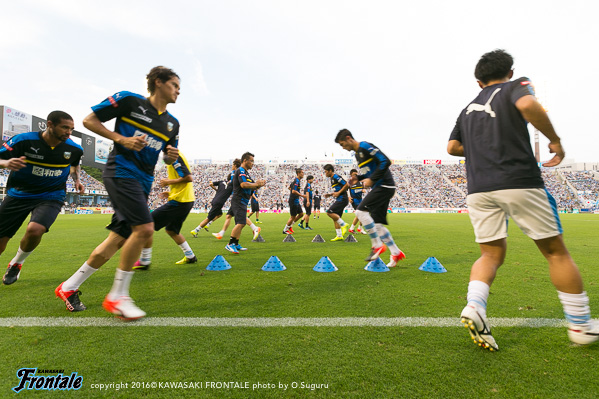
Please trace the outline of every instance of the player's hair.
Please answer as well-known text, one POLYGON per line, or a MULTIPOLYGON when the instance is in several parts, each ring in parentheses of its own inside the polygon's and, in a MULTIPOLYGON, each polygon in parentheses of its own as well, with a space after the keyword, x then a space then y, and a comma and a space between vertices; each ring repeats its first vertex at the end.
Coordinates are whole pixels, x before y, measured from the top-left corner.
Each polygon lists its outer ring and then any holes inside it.
POLYGON ((315 194, 317 195, 318 194, 318 190, 315 190, 315 194))
POLYGON ((311 175, 308 175, 307 178, 307 180, 310 180, 315 178, 311 175))
POLYGON ((51 112, 50 113, 47 118, 47 121, 52 122, 52 124, 56 126, 57 125, 63 120, 69 120, 73 121, 73 118, 67 113, 63 111, 56 110, 51 112))
POLYGON ((512 68, 514 60, 512 56, 504 50, 500 49, 496 49, 496 50, 483 54, 476 66, 474 74, 476 79, 484 84, 486 84, 491 81, 503 79, 507 77, 512 68))
POLYGON ((296 175, 298 175, 304 170, 301 168, 297 168, 295 169, 296 175))
POLYGON ((334 172, 334 168, 332 164, 327 164, 322 168, 326 171, 329 171, 334 172))
POLYGON ((147 81, 147 89, 150 94, 153 94, 156 88, 156 79, 159 79, 163 84, 174 77, 180 78, 173 70, 163 66, 156 66, 150 70, 146 77, 147 81))
POLYGON ((234 166, 238 168, 241 166, 241 160, 237 158, 235 159, 234 159, 232 163, 233 165, 234 166))
POLYGON ((254 154, 253 154, 249 152, 245 152, 242 156, 241 158, 241 162, 242 162, 249 159, 250 157, 254 157, 254 154))
POLYGON ((357 169, 351 169, 350 171, 350 175, 354 173, 354 172, 357 173, 358 173, 357 169))
POLYGON ((353 136, 351 132, 347 129, 341 129, 336 136, 335 141, 335 143, 339 143, 339 141, 344 140, 348 137, 353 138, 353 136))

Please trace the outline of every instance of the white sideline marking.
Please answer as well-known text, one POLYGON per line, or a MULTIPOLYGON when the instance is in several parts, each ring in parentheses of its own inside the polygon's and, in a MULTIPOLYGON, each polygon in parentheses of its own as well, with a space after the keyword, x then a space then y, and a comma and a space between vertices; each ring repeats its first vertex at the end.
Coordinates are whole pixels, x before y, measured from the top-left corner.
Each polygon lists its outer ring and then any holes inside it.
MULTIPOLYGON (((149 317, 132 322, 125 322, 112 317, 18 317, 0 318, 0 327, 258 327, 262 328, 273 327, 457 327, 462 326, 458 317, 447 318, 402 317, 394 318, 377 317, 301 318, 270 318, 266 317, 254 318, 220 318, 198 317, 149 317)), ((492 327, 527 327, 531 328, 552 327, 563 327, 567 325, 565 319, 531 318, 488 318, 492 327)))

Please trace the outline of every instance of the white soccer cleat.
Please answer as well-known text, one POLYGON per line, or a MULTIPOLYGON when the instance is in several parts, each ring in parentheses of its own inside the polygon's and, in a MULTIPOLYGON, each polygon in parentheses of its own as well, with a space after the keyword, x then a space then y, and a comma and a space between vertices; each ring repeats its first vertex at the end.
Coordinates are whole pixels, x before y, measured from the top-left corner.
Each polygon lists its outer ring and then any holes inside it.
POLYGON ((599 322, 591 320, 587 325, 583 327, 575 324, 569 323, 568 330, 568 336, 571 342, 581 345, 587 345, 595 342, 599 340, 599 322))
POLYGON ((387 265, 387 267, 391 268, 396 266, 398 262, 406 258, 405 254, 400 250, 399 254, 395 255, 391 255, 390 260, 390 261, 387 265))
POLYGON ((479 346, 490 351, 498 351, 498 346, 495 341, 495 340, 491 334, 491 330, 487 319, 478 312, 475 306, 467 305, 463 310, 461 314, 461 321, 468 330, 473 341, 479 346))
POLYGON ((146 316, 145 312, 135 305, 134 301, 128 296, 122 296, 115 300, 110 300, 107 295, 102 305, 104 309, 118 317, 124 320, 129 321, 138 319, 142 318, 146 316))
POLYGON ((259 228, 258 226, 255 232, 254 230, 253 240, 257 240, 258 236, 259 237, 261 230, 260 226, 259 228))
POLYGON ((219 233, 212 233, 212 234, 215 238, 219 239, 219 240, 223 238, 223 235, 219 233))

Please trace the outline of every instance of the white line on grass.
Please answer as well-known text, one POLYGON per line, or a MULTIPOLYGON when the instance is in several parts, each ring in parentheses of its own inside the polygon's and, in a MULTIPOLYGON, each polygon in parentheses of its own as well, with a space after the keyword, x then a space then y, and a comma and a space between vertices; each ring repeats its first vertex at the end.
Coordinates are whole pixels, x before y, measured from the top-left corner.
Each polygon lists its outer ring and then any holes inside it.
MULTIPOLYGON (((126 322, 110 317, 14 317, 10 318, 0 318, 0 327, 257 327, 261 328, 274 327, 455 327, 462 326, 458 317, 444 318, 404 317, 392 318, 378 317, 374 318, 364 317, 296 318, 291 317, 285 318, 219 318, 197 317, 149 317, 133 322, 126 322)), ((532 328, 549 327, 563 327, 567 324, 564 319, 532 318, 489 318, 492 327, 528 327, 532 328)))

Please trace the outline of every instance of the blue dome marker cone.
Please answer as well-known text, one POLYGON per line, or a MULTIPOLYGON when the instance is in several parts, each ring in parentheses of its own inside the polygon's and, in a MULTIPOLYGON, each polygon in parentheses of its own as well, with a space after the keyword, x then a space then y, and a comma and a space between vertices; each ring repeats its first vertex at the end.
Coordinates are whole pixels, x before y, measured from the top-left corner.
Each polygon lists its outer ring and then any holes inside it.
POLYGON ((319 272, 333 272, 338 270, 338 269, 327 256, 323 256, 314 267, 313 270, 319 272))
POLYGON ((447 271, 439 261, 434 257, 429 257, 419 268, 419 270, 424 271, 435 273, 443 273, 447 272, 447 271))
POLYGON ((261 270, 266 271, 281 271, 286 270, 286 268, 282 262, 281 262, 277 256, 271 256, 264 265, 261 269, 261 270))
POLYGON ((364 271, 365 270, 373 272, 386 272, 390 271, 389 267, 379 258, 375 259, 377 260, 371 261, 364 267, 364 271))
POLYGON ((207 265, 206 270, 216 271, 225 270, 231 269, 231 266, 225 259, 222 255, 218 255, 207 265))

